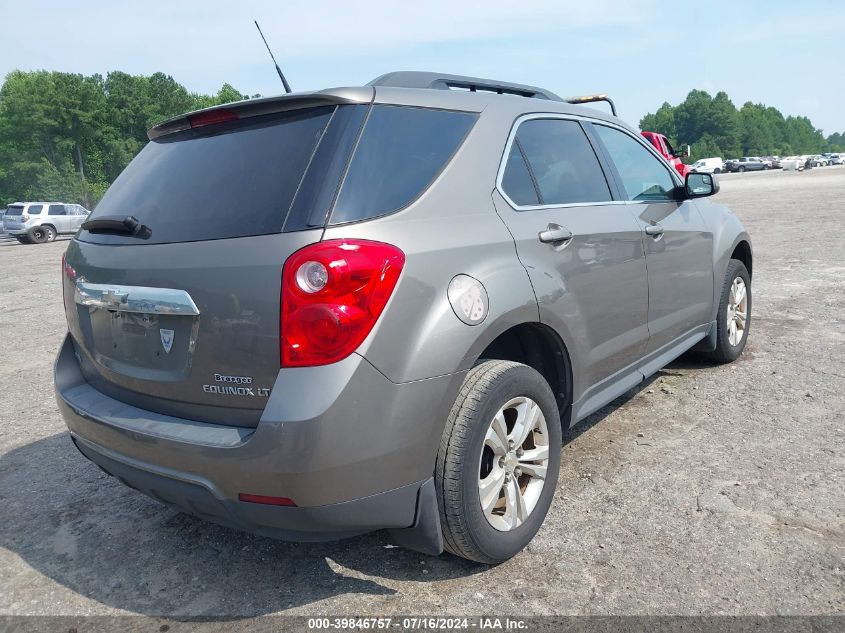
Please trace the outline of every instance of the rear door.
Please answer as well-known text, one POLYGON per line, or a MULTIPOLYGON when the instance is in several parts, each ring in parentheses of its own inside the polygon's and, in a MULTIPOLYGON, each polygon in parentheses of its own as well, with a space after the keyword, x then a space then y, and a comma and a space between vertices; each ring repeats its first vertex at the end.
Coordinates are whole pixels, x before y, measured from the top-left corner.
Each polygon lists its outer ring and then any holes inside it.
POLYGON ((693 200, 676 200, 676 189, 680 184, 669 167, 634 135, 620 128, 594 123, 592 128, 614 168, 613 172, 628 200, 628 208, 636 218, 644 232, 642 239, 645 248, 649 285, 649 351, 659 349, 695 327, 709 322, 713 295, 713 237, 693 200))
MULTIPOLYGON (((614 200, 610 185, 581 122, 552 115, 530 115, 519 121, 506 149, 507 160, 500 172, 496 207, 514 237, 519 257, 527 269, 540 305, 540 319, 562 333, 569 344, 575 372, 574 397, 607 401, 613 394, 604 393, 603 381, 636 362, 647 346, 648 285, 640 228, 623 201, 614 200)), ((628 379, 618 376, 607 384, 622 391, 642 378, 632 370, 628 379)))
POLYGON ((320 240, 327 206, 320 217, 322 185, 354 138, 366 107, 349 105, 316 107, 211 124, 157 138, 147 145, 113 184, 67 250, 65 272, 65 304, 70 330, 84 374, 94 387, 112 397, 151 411, 202 421, 256 426, 280 367, 279 327, 281 270, 285 259, 299 248, 320 240), (132 216, 145 229, 134 235, 118 229, 125 217, 132 216), (310 192, 306 207, 296 212, 298 201, 304 191, 310 192), (294 213, 298 214, 295 231, 283 231, 294 213), (111 230, 102 220, 117 219, 118 230, 111 230))
POLYGON ((46 222, 52 224, 56 230, 57 233, 66 233, 70 232, 70 225, 68 213, 65 204, 49 204, 47 211, 48 218, 47 216, 46 222))

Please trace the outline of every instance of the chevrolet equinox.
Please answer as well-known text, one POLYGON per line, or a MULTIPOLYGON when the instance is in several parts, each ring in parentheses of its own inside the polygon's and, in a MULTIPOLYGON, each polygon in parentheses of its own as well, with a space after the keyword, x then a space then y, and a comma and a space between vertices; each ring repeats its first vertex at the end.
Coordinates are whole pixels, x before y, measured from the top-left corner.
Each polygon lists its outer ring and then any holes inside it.
POLYGON ((186 114, 151 128, 148 143, 113 184, 67 248, 62 273, 68 331, 54 367, 57 400, 77 449, 105 471, 154 499, 227 526, 288 540, 326 540, 387 528, 398 544, 434 555, 446 551, 476 561, 495 564, 517 554, 537 533, 555 496, 564 430, 632 388, 692 347, 719 362, 735 361, 745 346, 750 326, 752 253, 748 235, 730 210, 706 198, 719 190, 715 175, 691 172, 684 180, 638 133, 615 117, 532 86, 433 73, 397 72, 363 86, 248 100, 186 114))

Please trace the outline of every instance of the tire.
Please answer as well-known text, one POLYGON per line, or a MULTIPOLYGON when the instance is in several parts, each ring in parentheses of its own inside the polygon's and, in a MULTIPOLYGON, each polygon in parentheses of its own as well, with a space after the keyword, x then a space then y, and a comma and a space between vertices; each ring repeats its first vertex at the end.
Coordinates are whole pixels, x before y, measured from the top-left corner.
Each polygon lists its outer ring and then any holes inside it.
POLYGON ((737 170, 740 174, 741 173, 745 172, 745 168, 744 166, 740 166, 737 170))
POLYGON ((45 231, 45 227, 39 225, 29 230, 28 235, 31 242, 40 244, 47 242, 47 231, 45 231))
POLYGON ((752 301, 751 280, 745 265, 739 260, 731 259, 727 267, 716 320, 717 334, 716 350, 707 354, 712 361, 719 363, 729 363, 735 361, 742 353, 746 344, 751 323, 752 309, 752 301), (746 315, 741 335, 738 340, 731 341, 729 313, 732 297, 732 287, 736 280, 741 280, 746 292, 745 314, 746 315))
POLYGON ((46 236, 46 242, 54 242, 57 236, 57 233, 54 227, 50 225, 43 225, 42 227, 45 232, 46 236))
POLYGON ((438 451, 435 472, 435 484, 445 549, 453 554, 479 563, 498 564, 514 556, 530 542, 541 526, 553 499, 557 483, 561 449, 561 425, 557 403, 549 385, 537 371, 525 365, 508 361, 493 360, 481 362, 468 372, 448 418, 438 451), (504 420, 508 437, 519 429, 520 412, 531 413, 536 405, 541 412, 523 444, 506 452, 504 458, 497 458, 487 439, 489 433, 496 438, 493 419, 504 420), (488 513, 483 509, 480 487, 484 472, 491 485, 486 499, 497 499, 488 513), (548 448, 545 475, 539 478, 519 471, 523 468, 537 474, 533 467, 544 464, 540 457, 546 444, 548 448), (523 513, 507 511, 506 493, 523 500, 523 513), (544 420, 546 433, 538 432, 544 420), (517 457, 516 448, 526 450, 517 457), (525 457, 532 452, 538 457, 525 457))
POLYGON ((714 172, 715 174, 719 174, 721 173, 721 169, 719 168, 715 168, 714 172))

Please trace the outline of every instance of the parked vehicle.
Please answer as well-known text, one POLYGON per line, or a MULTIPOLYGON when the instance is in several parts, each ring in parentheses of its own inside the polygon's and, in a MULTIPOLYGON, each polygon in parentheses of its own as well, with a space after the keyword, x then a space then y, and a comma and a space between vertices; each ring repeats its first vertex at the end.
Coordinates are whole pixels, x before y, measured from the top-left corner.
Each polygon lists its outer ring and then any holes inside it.
POLYGON ((665 135, 654 132, 643 131, 641 133, 663 157, 668 162, 674 167, 683 179, 691 171, 690 167, 682 162, 680 155, 674 149, 665 135))
POLYGON ((768 156, 762 158, 766 162, 769 169, 781 169, 781 161, 780 157, 776 156, 768 156))
POLYGON ((811 166, 814 167, 828 166, 830 163, 829 159, 825 156, 817 154, 808 157, 808 159, 811 163, 811 166))
POLYGON ((684 181, 635 130, 609 114, 571 104, 540 88, 458 76, 400 72, 382 76, 367 85, 243 101, 179 116, 150 130, 150 142, 116 180, 66 251, 62 278, 69 331, 54 366, 57 402, 76 446, 86 457, 137 490, 205 518, 249 531, 292 540, 326 540, 388 527, 398 544, 436 555, 444 549, 472 560, 495 564, 517 554, 537 532, 556 493, 563 432, 696 345, 716 362, 735 361, 746 344, 751 313, 752 250, 747 232, 728 208, 705 199, 719 190, 712 174, 689 173, 684 181))
POLYGON ((87 217, 90 212, 80 205, 55 202, 17 202, 7 207, 3 220, 4 231, 22 243, 41 243, 53 241, 58 235, 75 233, 87 217))
POLYGON ((766 169, 766 164, 756 157, 742 157, 726 164, 726 171, 736 172, 757 171, 766 169))
POLYGON ((787 171, 792 170, 800 171, 804 169, 804 165, 805 161, 801 156, 792 156, 781 159, 780 164, 782 169, 787 171))
POLYGON ((832 154, 829 158, 829 165, 840 165, 845 164, 845 157, 841 154, 832 154))
POLYGON ((719 174, 725 169, 723 160, 717 156, 712 158, 706 158, 696 161, 691 167, 691 171, 694 171, 702 173, 714 173, 719 174))

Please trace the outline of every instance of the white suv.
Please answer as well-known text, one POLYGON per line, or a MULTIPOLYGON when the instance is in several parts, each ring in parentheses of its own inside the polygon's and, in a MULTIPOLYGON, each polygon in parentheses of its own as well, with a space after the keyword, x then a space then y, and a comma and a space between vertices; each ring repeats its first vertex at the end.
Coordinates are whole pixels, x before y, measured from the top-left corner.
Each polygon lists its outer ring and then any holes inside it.
POLYGON ((67 204, 55 202, 17 202, 7 207, 3 220, 3 227, 6 233, 16 238, 22 243, 40 243, 53 241, 59 234, 74 234, 89 215, 90 211, 78 204, 67 204))

